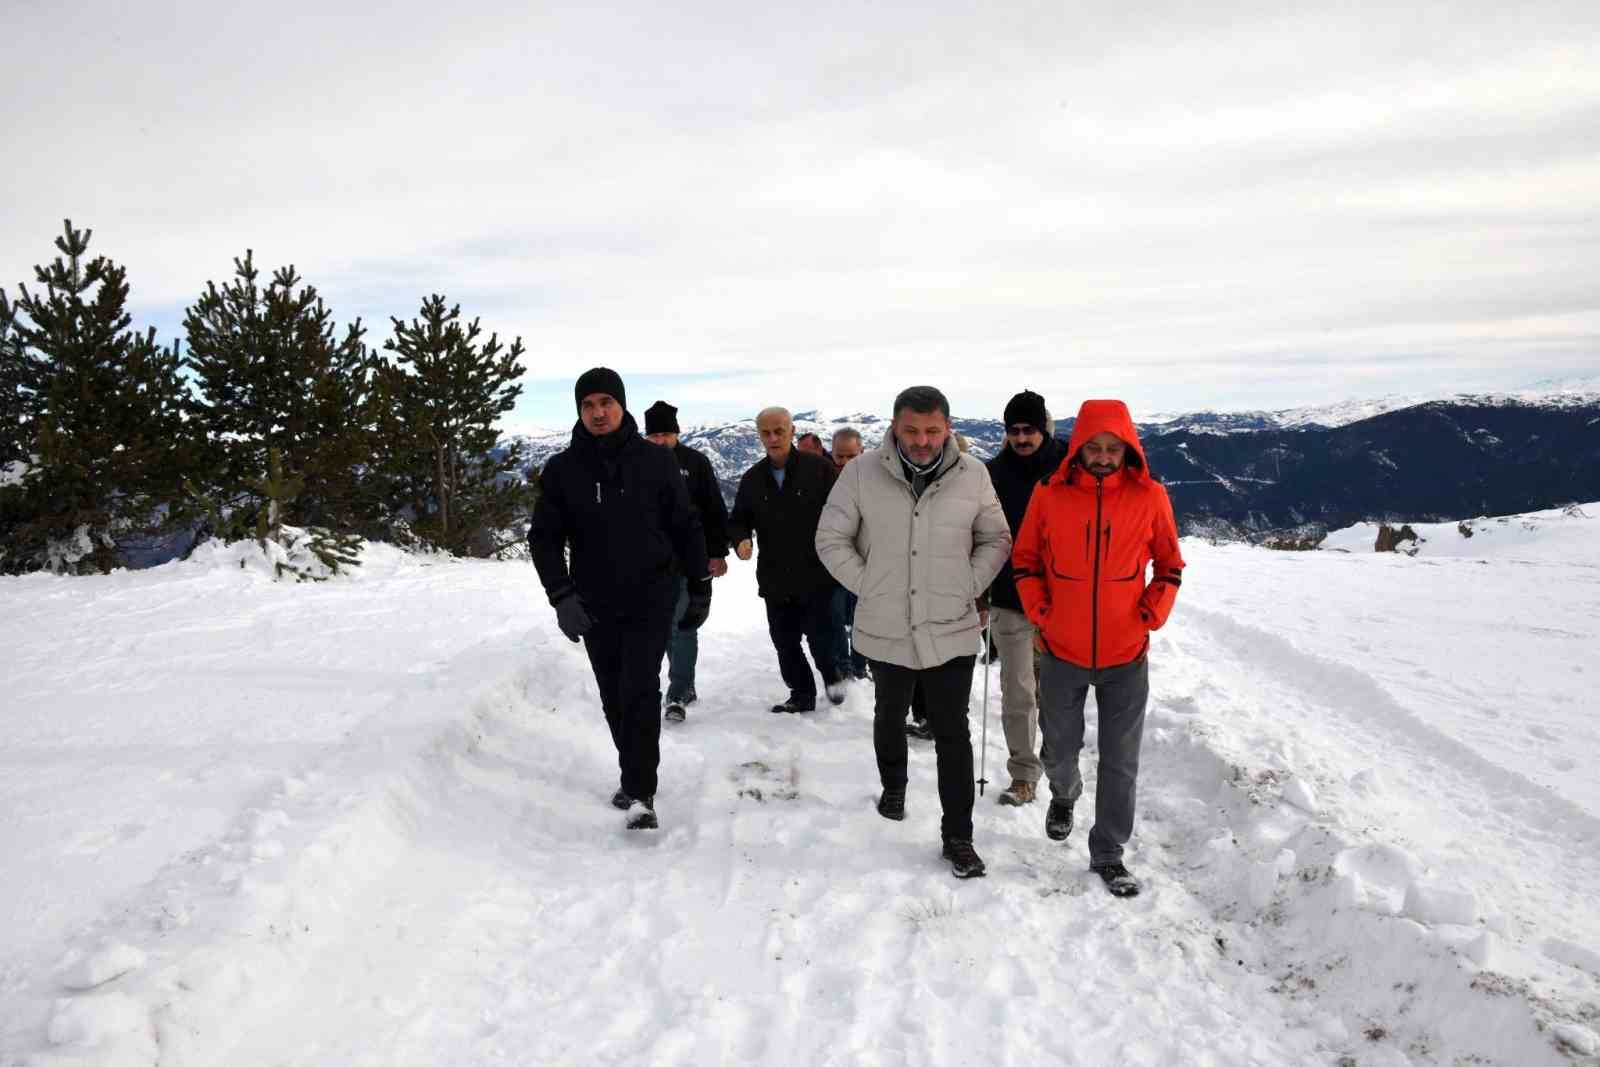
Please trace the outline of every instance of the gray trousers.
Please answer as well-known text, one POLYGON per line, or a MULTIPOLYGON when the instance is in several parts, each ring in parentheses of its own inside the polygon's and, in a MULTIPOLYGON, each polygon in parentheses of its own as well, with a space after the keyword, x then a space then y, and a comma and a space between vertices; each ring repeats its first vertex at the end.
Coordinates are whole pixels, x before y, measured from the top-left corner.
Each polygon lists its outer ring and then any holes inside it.
POLYGON ((1000 683, 1002 698, 1002 725, 1009 752, 1007 770, 1013 780, 1037 784, 1043 774, 1039 752, 1039 709, 1037 698, 1038 655, 1033 644, 1034 627, 1023 612, 1001 607, 991 607, 991 632, 1000 662, 1000 683))
POLYGON ((1131 836, 1135 814, 1137 773, 1148 692, 1148 661, 1146 656, 1124 665, 1092 671, 1063 661, 1046 652, 1042 654, 1040 723, 1045 737, 1044 768, 1054 798, 1076 801, 1084 789, 1078 761, 1085 735, 1084 711, 1089 688, 1094 687, 1098 716, 1098 777, 1095 801, 1095 822, 1088 836, 1091 865, 1120 862, 1124 846, 1131 836))

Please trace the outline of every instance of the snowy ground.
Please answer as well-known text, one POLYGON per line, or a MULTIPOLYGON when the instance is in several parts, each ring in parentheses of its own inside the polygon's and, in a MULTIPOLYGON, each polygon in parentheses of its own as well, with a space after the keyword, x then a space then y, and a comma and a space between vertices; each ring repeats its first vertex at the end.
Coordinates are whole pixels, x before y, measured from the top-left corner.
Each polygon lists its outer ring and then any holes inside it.
POLYGON ((527 564, 445 563, 374 549, 356 578, 319 585, 274 584, 241 546, 142 573, 0 581, 0 641, 7 655, 0 709, 0 1064, 193 1065, 588 1063, 1007 1064, 1600 1063, 1600 790, 1591 764, 1600 750, 1600 520, 1591 506, 1475 558, 1292 552, 1185 543, 1190 566, 1174 622, 1155 639, 1139 827, 1128 863, 1148 884, 1136 901, 1113 901, 1087 872, 1083 828, 1063 847, 1043 838, 1043 808, 1000 809, 1005 749, 993 719, 976 838, 990 877, 958 883, 939 859, 931 748, 915 747, 907 822, 877 818, 868 689, 856 686, 844 707, 795 718, 764 711, 781 693, 749 565, 721 581, 702 645, 701 703, 664 736, 660 833, 626 833, 607 802, 616 768, 582 651, 561 639, 527 564))

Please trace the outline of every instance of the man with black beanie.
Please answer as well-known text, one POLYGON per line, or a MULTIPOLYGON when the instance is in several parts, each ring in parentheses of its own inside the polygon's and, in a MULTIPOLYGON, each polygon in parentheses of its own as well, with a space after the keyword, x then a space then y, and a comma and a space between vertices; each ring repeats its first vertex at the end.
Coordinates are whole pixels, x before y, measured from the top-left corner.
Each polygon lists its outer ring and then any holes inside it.
MULTIPOLYGON (((1001 664, 1002 724, 1009 751, 1008 769, 1012 782, 997 798, 1001 804, 1018 806, 1033 802, 1042 772, 1039 744, 1038 669, 1033 625, 1023 613, 1009 558, 990 587, 991 633, 1001 664)), ((1053 423, 1042 395, 1026 390, 1013 396, 1004 409, 1005 441, 1001 451, 986 464, 1013 538, 1019 530, 1035 485, 1055 471, 1066 457, 1066 443, 1053 437, 1053 423)))
MULTIPOLYGON (((659 400, 645 410, 645 438, 671 451, 686 482, 691 502, 698 512, 704 531, 709 572, 712 577, 726 575, 728 546, 726 507, 711 463, 703 453, 681 442, 676 407, 659 400)), ((698 630, 673 626, 667 648, 669 680, 664 717, 667 722, 683 722, 686 717, 686 707, 697 700, 695 680, 698 652, 698 630)), ((674 623, 679 622, 689 607, 689 584, 686 576, 679 574, 674 623)))
POLYGON ((689 605, 676 626, 690 631, 703 623, 709 612, 711 589, 703 530, 674 457, 644 440, 627 411, 624 385, 615 371, 597 366, 579 377, 574 392, 579 417, 568 448, 546 462, 529 534, 533 560, 564 636, 585 645, 620 762, 620 788, 612 797, 612 805, 625 810, 629 829, 654 829, 660 726, 660 667, 673 623, 677 573, 688 578, 689 605))

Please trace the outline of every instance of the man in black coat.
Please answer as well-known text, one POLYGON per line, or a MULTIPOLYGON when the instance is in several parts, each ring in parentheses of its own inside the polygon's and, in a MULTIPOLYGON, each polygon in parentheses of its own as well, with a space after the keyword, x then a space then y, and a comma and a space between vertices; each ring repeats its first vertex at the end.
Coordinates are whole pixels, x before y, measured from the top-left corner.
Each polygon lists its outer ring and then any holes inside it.
POLYGON ((815 710, 816 682, 800 644, 804 635, 831 702, 843 703, 844 689, 833 649, 831 609, 834 580, 817 557, 815 537, 818 521, 837 476, 834 465, 823 457, 795 449, 793 420, 788 410, 776 407, 761 411, 756 421, 766 456, 743 474, 729 522, 729 536, 741 561, 751 559, 753 534, 761 547, 756 571, 760 594, 765 600, 771 639, 777 651, 781 675, 790 692, 787 700, 770 708, 774 712, 801 712, 815 710))
POLYGON ((619 759, 621 782, 612 804, 626 810, 628 828, 653 829, 658 826, 654 806, 659 758, 660 667, 672 625, 679 572, 689 579, 689 605, 678 627, 696 629, 709 614, 711 588, 703 530, 674 457, 641 437, 627 407, 623 382, 610 368, 592 368, 579 378, 574 389, 579 415, 569 448, 551 457, 544 468, 529 535, 533 559, 562 631, 571 640, 584 642, 619 759))
MULTIPOLYGON (((714 578, 726 574, 728 549, 727 512, 713 467, 706 455, 680 442, 677 408, 663 401, 658 401, 645 410, 645 435, 648 440, 671 451, 686 482, 690 499, 698 513, 704 530, 709 574, 714 578)), ((696 629, 683 629, 673 626, 667 647, 668 685, 664 717, 667 722, 684 722, 687 708, 697 699, 695 680, 698 654, 698 635, 696 629)), ((687 576, 679 574, 674 624, 679 621, 688 608, 689 588, 687 576)))
MULTIPOLYGON (((990 587, 991 635, 1001 662, 1002 723, 1009 750, 1008 769, 1012 783, 998 798, 1002 805, 1020 805, 1032 802, 1042 771, 1039 742, 1036 652, 1032 625, 1025 615, 1014 582, 1012 565, 1009 559, 990 587)), ((1053 424, 1041 395, 1025 390, 1010 399, 1004 411, 1006 439, 1002 450, 986 465, 1014 538, 1021 526, 1034 486, 1061 466, 1068 444, 1052 436, 1053 424)))

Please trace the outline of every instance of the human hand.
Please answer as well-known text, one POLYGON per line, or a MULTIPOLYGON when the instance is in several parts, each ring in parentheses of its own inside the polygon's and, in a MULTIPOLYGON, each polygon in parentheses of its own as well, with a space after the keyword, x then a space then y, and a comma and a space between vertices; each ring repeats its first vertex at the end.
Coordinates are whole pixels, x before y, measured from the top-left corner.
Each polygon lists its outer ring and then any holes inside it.
POLYGON ((570 641, 576 643, 592 629, 593 621, 584 607, 580 597, 575 593, 570 593, 555 604, 559 628, 570 641))
POLYGON ((743 561, 750 561, 753 551, 753 547, 750 539, 744 539, 737 544, 735 551, 739 559, 743 561))
POLYGON ((712 584, 710 578, 700 581, 690 581, 688 601, 684 614, 677 624, 677 629, 681 631, 696 631, 708 618, 712 596, 712 584))
POLYGON ((711 577, 722 577, 726 575, 728 571, 727 561, 723 558, 718 557, 714 557, 708 560, 708 572, 711 577))

